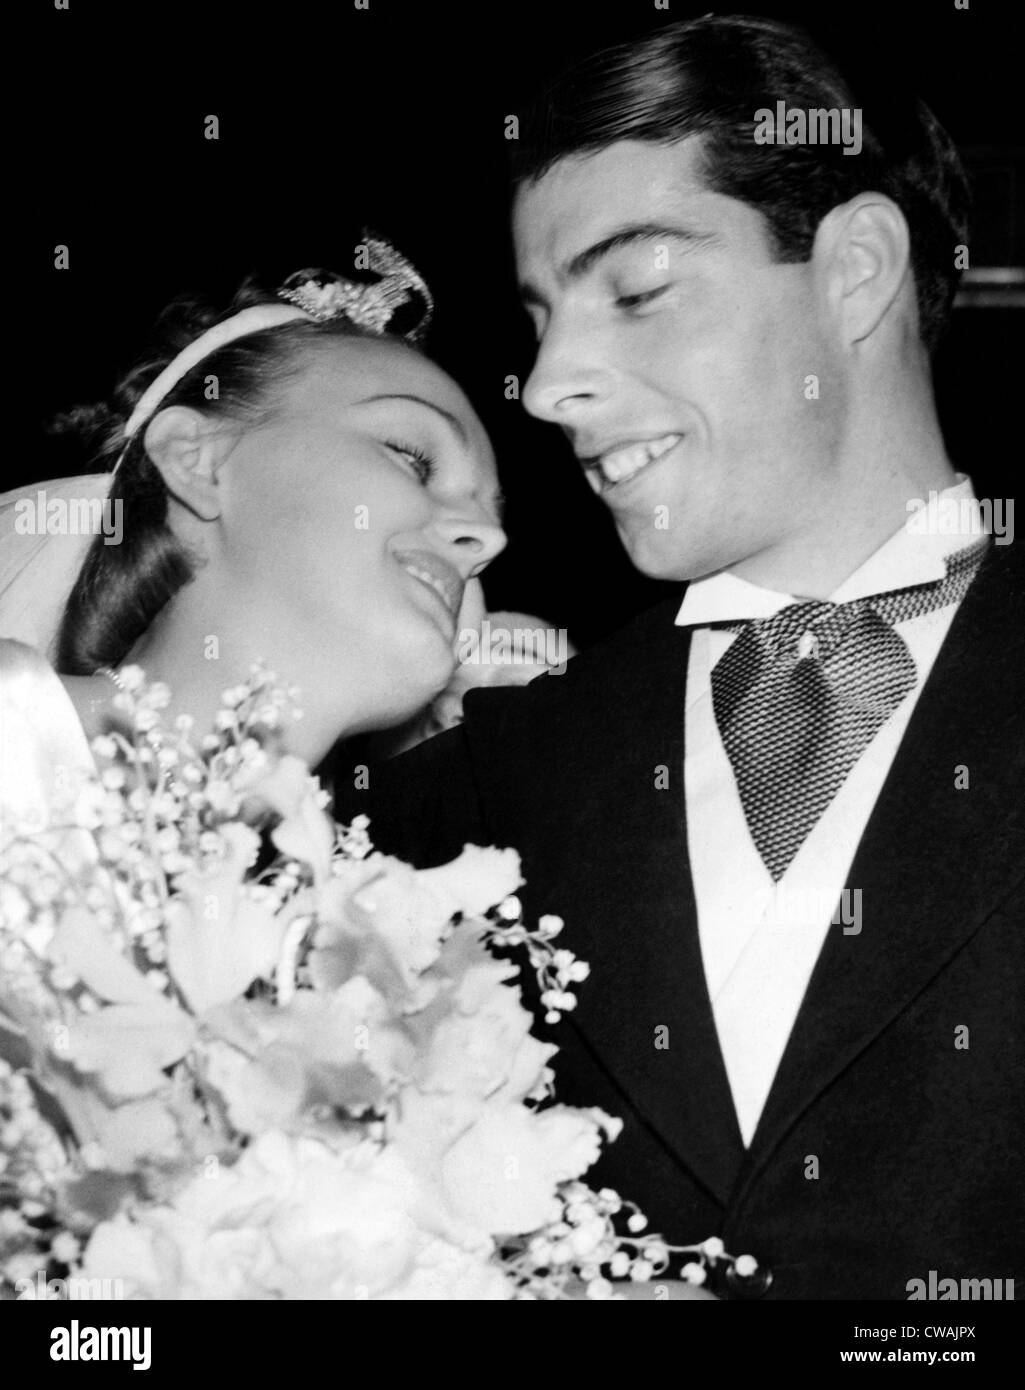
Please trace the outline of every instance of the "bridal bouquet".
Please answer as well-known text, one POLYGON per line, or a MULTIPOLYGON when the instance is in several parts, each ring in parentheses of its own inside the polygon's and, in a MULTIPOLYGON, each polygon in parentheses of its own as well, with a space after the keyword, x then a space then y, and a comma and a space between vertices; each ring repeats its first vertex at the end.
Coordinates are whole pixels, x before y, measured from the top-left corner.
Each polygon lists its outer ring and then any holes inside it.
MULTIPOLYGON (((548 1022, 572 1007, 588 967, 554 944, 562 922, 546 916, 532 929, 521 920, 519 860, 513 851, 468 847, 454 863, 424 872, 372 851, 365 818, 337 828, 325 813, 326 796, 304 764, 276 749, 295 700, 262 668, 226 694, 215 732, 199 740, 185 716, 164 727, 169 692, 127 667, 118 703, 131 736, 115 732, 93 741, 97 775, 55 806, 46 826, 6 827, 0 843, 0 1027, 13 1044, 0 1052, 0 1275, 7 1297, 58 1297, 75 1287, 135 1299, 552 1299, 580 1280, 592 1298, 615 1297, 613 1278, 649 1279, 666 1269, 670 1251, 614 1191, 593 1191, 581 1180, 619 1124, 605 1113, 555 1104, 549 1064, 555 1048, 534 1038, 515 980, 520 957, 537 976, 548 1022)), ((709 1264, 728 1257, 713 1239, 694 1249, 684 1275, 700 1283, 709 1264)))

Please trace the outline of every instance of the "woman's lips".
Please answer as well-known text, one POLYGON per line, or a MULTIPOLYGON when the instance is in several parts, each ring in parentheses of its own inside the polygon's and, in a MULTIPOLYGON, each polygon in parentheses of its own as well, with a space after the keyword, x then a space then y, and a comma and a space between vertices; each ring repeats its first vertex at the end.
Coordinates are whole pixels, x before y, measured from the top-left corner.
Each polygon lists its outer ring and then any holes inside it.
POLYGON ((465 582, 454 566, 432 552, 421 550, 396 552, 396 559, 405 570, 439 598, 452 618, 456 619, 461 607, 465 582))

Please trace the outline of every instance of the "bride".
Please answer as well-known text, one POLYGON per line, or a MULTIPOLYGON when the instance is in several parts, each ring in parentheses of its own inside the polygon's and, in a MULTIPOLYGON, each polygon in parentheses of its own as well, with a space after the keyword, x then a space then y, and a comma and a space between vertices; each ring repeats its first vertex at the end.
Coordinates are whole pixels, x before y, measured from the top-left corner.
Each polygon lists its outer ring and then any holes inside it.
MULTIPOLYGON (((164 350, 129 373, 119 388, 115 413, 77 412, 74 423, 104 427, 103 473, 13 493, 0 501, 5 526, 0 542, 0 829, 52 825, 47 809, 67 799, 68 781, 93 772, 89 740, 117 723, 121 668, 131 662, 173 692, 165 720, 185 711, 210 727, 226 687, 243 681, 255 659, 263 659, 283 683, 297 683, 304 719, 286 730, 285 749, 315 767, 341 736, 398 727, 446 688, 456 667, 456 633, 484 616, 477 577, 504 546, 494 463, 485 431, 459 388, 414 345, 431 299, 420 277, 389 246, 370 242, 373 283, 359 284, 322 273, 300 272, 274 296, 246 288, 217 321, 178 309, 163 317, 164 350), (39 534, 51 502, 107 501, 124 522, 109 535, 39 534), (424 310, 403 335, 394 328, 420 297, 424 310)), ((700 1289, 671 1280, 627 1287, 628 1298, 709 1299, 700 1289)), ((24 1057, 19 1037, 5 1031, 0 1014, 0 1060, 24 1057)))
POLYGON ((188 710, 201 728, 212 723, 222 693, 262 658, 283 683, 297 685, 304 718, 288 730, 287 749, 315 767, 339 737, 401 724, 438 694, 453 673, 455 634, 479 597, 473 581, 504 546, 494 460, 484 429, 462 392, 416 345, 433 305, 419 274, 386 243, 370 240, 363 249, 372 274, 360 283, 323 272, 301 271, 272 295, 245 285, 226 314, 215 319, 192 304, 173 305, 160 320, 161 346, 120 382, 114 411, 76 411, 71 423, 104 431, 98 462, 108 471, 38 488, 77 501, 102 495, 123 517, 123 536, 96 534, 84 554, 77 536, 30 534, 43 508, 9 494, 0 546, 0 639, 0 668, 0 761, 4 812, 45 811, 51 778, 89 765, 88 740, 111 725, 122 665, 131 661, 174 693, 168 717, 188 710))

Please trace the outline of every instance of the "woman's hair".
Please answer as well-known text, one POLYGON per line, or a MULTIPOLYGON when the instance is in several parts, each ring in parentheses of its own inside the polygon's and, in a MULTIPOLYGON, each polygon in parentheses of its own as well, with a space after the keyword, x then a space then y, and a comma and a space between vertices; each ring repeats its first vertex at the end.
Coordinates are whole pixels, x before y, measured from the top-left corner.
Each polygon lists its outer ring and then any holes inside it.
MULTIPOLYGON (((251 306, 281 301, 248 280, 220 314, 196 298, 178 298, 159 316, 152 350, 118 382, 111 403, 78 408, 54 421, 53 431, 82 435, 91 445, 95 469, 110 470, 124 451, 108 496, 122 502, 125 521, 121 543, 108 546, 100 535, 94 539, 65 608, 57 640, 57 669, 64 674, 88 675, 102 666, 118 666, 172 596, 192 578, 198 563, 168 526, 168 489, 145 449, 146 420, 124 448, 125 425, 146 388, 185 347, 214 325, 251 306)), ((168 392, 156 409, 185 405, 213 419, 225 419, 251 428, 271 418, 284 385, 300 373, 312 354, 340 338, 380 338, 341 318, 323 322, 298 319, 235 339, 201 360, 168 392)))
POLYGON ((933 349, 944 329, 957 285, 956 248, 966 242, 969 193, 966 175, 953 142, 924 102, 888 87, 853 58, 841 68, 800 29, 773 19, 712 15, 667 25, 637 41, 606 49, 564 74, 535 100, 521 122, 520 140, 510 143, 514 182, 518 187, 539 179, 562 158, 593 154, 623 139, 666 145, 691 136, 701 136, 702 173, 707 188, 750 205, 765 216, 775 256, 781 263, 809 260, 817 227, 827 212, 862 192, 878 191, 893 199, 908 222, 921 337, 933 349), (831 143, 761 144, 753 138, 759 110, 774 112, 781 99, 787 109, 826 114, 831 110, 860 111, 862 147, 855 155, 831 143))

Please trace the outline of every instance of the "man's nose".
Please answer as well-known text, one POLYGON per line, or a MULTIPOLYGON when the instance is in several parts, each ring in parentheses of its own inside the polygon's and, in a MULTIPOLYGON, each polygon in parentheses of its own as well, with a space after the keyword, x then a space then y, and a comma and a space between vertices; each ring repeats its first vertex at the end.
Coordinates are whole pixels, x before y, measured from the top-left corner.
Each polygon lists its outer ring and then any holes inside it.
POLYGON ((523 391, 522 400, 525 408, 533 417, 566 426, 582 408, 600 401, 607 391, 609 372, 602 362, 597 334, 580 324, 566 323, 560 326, 553 320, 547 328, 539 346, 537 358, 523 391))

